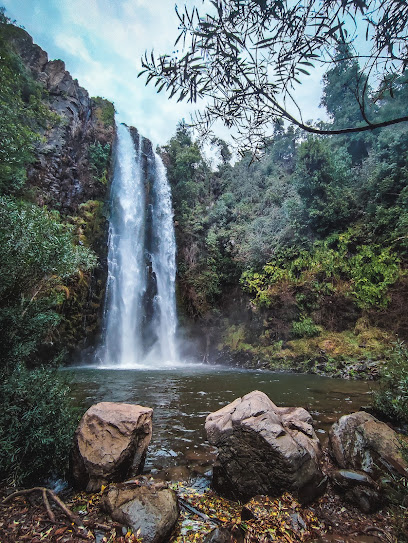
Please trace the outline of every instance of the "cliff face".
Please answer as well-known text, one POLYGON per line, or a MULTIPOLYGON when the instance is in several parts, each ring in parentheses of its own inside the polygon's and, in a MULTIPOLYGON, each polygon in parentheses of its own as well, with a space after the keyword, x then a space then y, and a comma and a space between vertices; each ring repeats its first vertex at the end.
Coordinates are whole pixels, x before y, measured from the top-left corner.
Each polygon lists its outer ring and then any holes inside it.
POLYGON ((113 104, 101 98, 91 98, 88 93, 70 74, 61 60, 48 60, 48 54, 34 43, 32 37, 22 29, 7 24, 7 39, 25 66, 29 75, 44 88, 44 104, 53 111, 55 120, 42 130, 42 141, 36 145, 34 162, 28 166, 26 189, 31 200, 38 204, 59 211, 62 221, 73 225, 79 244, 87 246, 96 252, 99 261, 96 269, 73 280, 67 286, 67 297, 59 309, 64 318, 58 330, 58 337, 52 339, 57 349, 66 348, 70 351, 83 348, 99 331, 106 282, 107 236, 108 232, 105 207, 108 196, 111 167, 111 154, 115 133, 113 104))
POLYGON ((60 122, 43 132, 45 140, 37 149, 38 161, 29 168, 28 175, 29 184, 36 188, 37 203, 59 209, 64 214, 77 213, 79 205, 89 200, 106 199, 106 187, 93 173, 89 158, 89 147, 96 142, 102 145, 112 144, 114 136, 114 126, 101 121, 100 107, 66 70, 64 62, 60 60, 49 61, 47 53, 34 43, 30 35, 22 29, 16 28, 11 39, 14 48, 35 80, 45 87, 48 93, 50 108, 60 116, 60 122))

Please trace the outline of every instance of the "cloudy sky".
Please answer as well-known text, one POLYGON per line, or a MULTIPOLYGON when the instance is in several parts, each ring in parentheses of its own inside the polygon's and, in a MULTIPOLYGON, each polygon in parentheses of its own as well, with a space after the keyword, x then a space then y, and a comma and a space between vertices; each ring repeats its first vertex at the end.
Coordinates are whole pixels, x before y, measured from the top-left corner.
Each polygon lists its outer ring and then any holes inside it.
MULTIPOLYGON (((8 16, 26 29, 33 37, 35 42, 47 51, 50 59, 62 59, 71 73, 92 96, 102 96, 114 102, 120 121, 136 126, 142 134, 156 144, 165 144, 174 133, 177 123, 183 118, 188 122, 194 108, 186 103, 178 104, 173 100, 169 101, 164 93, 156 94, 153 86, 145 87, 143 77, 138 79, 137 75, 141 68, 140 59, 144 52, 153 50, 157 53, 171 53, 178 34, 178 20, 174 10, 175 0, 0 0, 0 5, 4 5, 8 16)), ((322 118, 323 112, 318 107, 320 91, 319 86, 322 73, 317 73, 300 88, 299 100, 304 112, 304 119, 322 118)), ((194 4, 193 0, 180 0, 179 6, 194 4)), ((220 135, 227 138, 224 130, 220 135)))

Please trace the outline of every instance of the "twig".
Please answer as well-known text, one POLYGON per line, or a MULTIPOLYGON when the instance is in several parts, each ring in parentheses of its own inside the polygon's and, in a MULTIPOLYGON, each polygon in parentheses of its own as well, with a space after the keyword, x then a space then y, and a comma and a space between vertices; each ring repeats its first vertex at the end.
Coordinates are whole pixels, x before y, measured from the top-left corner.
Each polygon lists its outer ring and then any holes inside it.
POLYGON ((219 519, 214 517, 210 517, 207 515, 201 512, 188 503, 188 502, 179 496, 178 497, 178 502, 179 500, 181 506, 190 512, 198 516, 204 520, 208 522, 212 522, 214 524, 218 525, 222 525, 223 523, 219 519))
POLYGON ((43 487, 32 487, 34 488, 21 490, 13 493, 8 496, 3 500, 3 504, 7 503, 16 497, 21 496, 28 495, 38 491, 42 494, 43 500, 49 517, 51 521, 55 521, 55 517, 51 509, 47 495, 56 503, 69 519, 73 523, 77 525, 78 527, 82 527, 80 521, 58 496, 50 489, 43 487))
POLYGON ((73 523, 79 526, 81 526, 81 524, 79 520, 73 513, 65 504, 52 490, 46 489, 50 496, 54 501, 62 510, 70 520, 73 523))
POLYGON ((48 498, 47 497, 47 492, 45 488, 43 488, 42 491, 43 500, 50 520, 53 522, 55 522, 55 516, 51 509, 48 498))

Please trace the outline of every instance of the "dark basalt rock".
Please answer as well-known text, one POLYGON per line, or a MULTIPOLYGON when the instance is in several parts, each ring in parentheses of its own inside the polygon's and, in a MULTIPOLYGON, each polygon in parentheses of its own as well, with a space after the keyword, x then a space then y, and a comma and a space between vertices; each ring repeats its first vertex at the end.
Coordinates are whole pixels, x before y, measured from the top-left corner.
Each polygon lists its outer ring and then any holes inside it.
POLYGON ((336 490, 343 495, 346 500, 355 505, 364 513, 371 513, 377 510, 381 504, 380 487, 369 475, 363 472, 348 470, 338 470, 330 473, 330 478, 336 490))
POLYGON ((327 482, 320 469, 321 451, 320 443, 312 427, 312 419, 309 413, 302 408, 279 408, 262 392, 255 390, 207 417, 205 426, 209 442, 218 448, 218 455, 213 471, 213 488, 222 494, 233 498, 246 500, 258 494, 277 496, 287 491, 294 493, 302 503, 308 503, 323 493, 327 482))

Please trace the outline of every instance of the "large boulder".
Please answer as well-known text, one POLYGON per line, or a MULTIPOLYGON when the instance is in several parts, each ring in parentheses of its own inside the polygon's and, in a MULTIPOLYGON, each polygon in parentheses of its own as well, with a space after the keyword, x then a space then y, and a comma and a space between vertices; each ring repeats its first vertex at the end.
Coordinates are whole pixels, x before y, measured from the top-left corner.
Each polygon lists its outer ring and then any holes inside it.
POLYGON ((144 543, 156 543, 167 542, 170 535, 178 519, 179 512, 176 493, 167 487, 163 483, 142 485, 136 482, 122 484, 110 485, 102 499, 101 506, 114 520, 132 529, 135 533, 138 532, 144 543))
POLYGON ((368 413, 361 411, 340 418, 332 427, 329 434, 329 440, 331 452, 338 465, 342 468, 362 471, 368 474, 374 479, 378 479, 384 472, 404 476, 408 475, 408 467, 400 452, 401 445, 397 434, 386 424, 378 420, 368 413))
POLYGON ((323 493, 325 486, 325 479, 320 469, 321 447, 313 428, 311 415, 304 408, 279 408, 263 392, 254 391, 206 417, 205 427, 209 442, 219 449, 213 472, 213 487, 222 494, 237 499, 246 500, 258 494, 277 496, 286 491, 290 491, 296 494, 300 501, 307 503, 323 493))
POLYGON ((139 473, 143 468, 148 446, 151 441, 153 409, 133 404, 103 402, 94 405, 83 415, 75 434, 71 460, 74 480, 76 486, 91 492, 100 490, 101 485, 109 482, 122 481, 128 476, 139 473))

